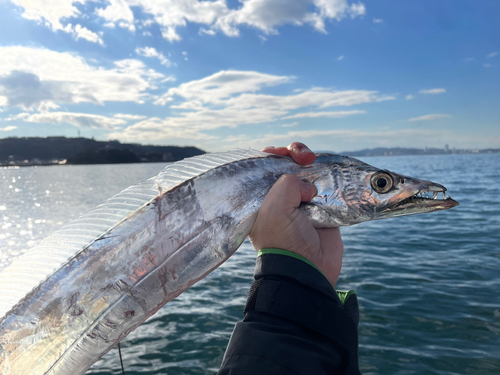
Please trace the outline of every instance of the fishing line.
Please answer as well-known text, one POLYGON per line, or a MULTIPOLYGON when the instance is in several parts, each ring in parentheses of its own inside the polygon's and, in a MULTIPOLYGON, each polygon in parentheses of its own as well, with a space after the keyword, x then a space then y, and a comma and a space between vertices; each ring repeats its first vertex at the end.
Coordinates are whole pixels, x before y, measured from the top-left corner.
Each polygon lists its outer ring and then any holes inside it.
POLYGON ((125 375, 124 367, 122 357, 120 343, 118 343, 118 349, 120 361, 121 364, 122 374, 125 375))

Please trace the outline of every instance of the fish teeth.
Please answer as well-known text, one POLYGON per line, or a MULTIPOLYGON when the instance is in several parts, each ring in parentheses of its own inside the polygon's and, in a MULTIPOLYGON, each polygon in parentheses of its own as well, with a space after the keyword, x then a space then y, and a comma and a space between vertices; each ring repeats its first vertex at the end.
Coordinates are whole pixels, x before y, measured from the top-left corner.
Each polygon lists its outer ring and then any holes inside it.
POLYGON ((433 192, 432 200, 433 198, 435 200, 437 198, 438 194, 438 192, 434 191, 436 192, 433 192))

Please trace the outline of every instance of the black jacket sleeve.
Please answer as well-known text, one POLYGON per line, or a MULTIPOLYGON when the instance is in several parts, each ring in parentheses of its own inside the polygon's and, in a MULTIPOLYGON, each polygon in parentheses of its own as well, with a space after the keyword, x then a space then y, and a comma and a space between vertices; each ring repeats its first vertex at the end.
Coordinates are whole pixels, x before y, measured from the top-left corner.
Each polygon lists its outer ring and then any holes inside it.
POLYGON ((218 375, 301 374, 305 375, 338 374, 360 374, 358 364, 358 337, 357 328, 359 317, 356 295, 350 295, 343 304, 334 289, 325 277, 317 269, 302 261, 286 255, 266 254, 257 258, 254 283, 251 288, 245 310, 244 320, 236 325, 229 343, 218 375))

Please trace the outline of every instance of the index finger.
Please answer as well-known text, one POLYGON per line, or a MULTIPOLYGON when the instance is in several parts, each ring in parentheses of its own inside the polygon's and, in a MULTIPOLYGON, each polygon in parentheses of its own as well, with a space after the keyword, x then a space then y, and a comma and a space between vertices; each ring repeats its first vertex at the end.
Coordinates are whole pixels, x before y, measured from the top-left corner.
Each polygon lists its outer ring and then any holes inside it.
POLYGON ((315 162, 316 156, 307 146, 300 142, 293 142, 287 147, 279 147, 269 146, 263 149, 262 151, 278 155, 287 156, 291 156, 295 162, 302 165, 307 165, 315 162))

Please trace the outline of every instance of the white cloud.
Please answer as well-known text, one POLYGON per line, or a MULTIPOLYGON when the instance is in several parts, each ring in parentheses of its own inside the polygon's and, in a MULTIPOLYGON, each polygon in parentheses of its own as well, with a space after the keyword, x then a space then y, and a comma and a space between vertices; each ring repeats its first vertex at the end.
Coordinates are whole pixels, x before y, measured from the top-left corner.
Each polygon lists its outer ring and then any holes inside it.
POLYGON ((145 47, 141 48, 139 47, 134 51, 138 54, 142 56, 149 57, 158 57, 159 55, 159 54, 155 48, 151 47, 145 47))
MULTIPOLYGON (((350 15, 351 19, 352 19, 358 16, 364 16, 362 15, 366 14, 366 9, 364 5, 365 4, 359 3, 356 4, 352 4, 349 9, 348 7, 347 13, 350 15)), ((330 1, 330 3, 333 3, 333 1, 330 1)))
POLYGON ((423 89, 418 92, 421 94, 439 94, 446 93, 446 89, 442 88, 435 88, 431 89, 423 89))
POLYGON ((365 112, 361 110, 337 112, 319 112, 319 115, 309 111, 304 114, 292 113, 302 109, 325 108, 339 106, 347 106, 393 99, 393 97, 379 95, 377 91, 355 90, 336 91, 319 88, 299 91, 289 95, 271 95, 259 92, 267 87, 290 82, 294 77, 278 76, 249 71, 222 71, 205 78, 185 83, 170 89, 156 103, 161 104, 170 104, 170 108, 179 112, 165 118, 149 118, 138 122, 122 131, 109 134, 110 138, 128 141, 151 141, 179 139, 208 140, 211 136, 209 131, 223 127, 232 128, 248 124, 271 123, 290 116, 291 118, 327 116, 332 117, 341 117, 365 112))
POLYGON ((6 131, 4 132, 12 131, 18 128, 16 127, 18 126, 7 126, 5 127, 0 127, 0 131, 6 131))
POLYGON ((340 61, 344 59, 344 55, 342 55, 338 57, 337 60, 340 61))
POLYGON ((131 59, 117 61, 111 69, 89 65, 84 59, 74 54, 57 52, 45 49, 16 46, 0 47, 0 95, 8 97, 8 106, 17 106, 27 110, 41 107, 50 108, 56 108, 58 103, 76 103, 89 102, 97 104, 102 104, 109 101, 117 101, 142 102, 151 96, 146 91, 155 88, 155 82, 165 77, 161 74, 148 68, 140 61, 131 59))
POLYGON ((163 53, 158 52, 155 48, 151 47, 145 47, 141 48, 140 47, 136 48, 135 52, 139 55, 147 57, 155 57, 159 59, 161 64, 167 67, 169 67, 173 64, 163 55, 163 53))
POLYGON ((382 23, 384 22, 383 19, 381 19, 373 18, 373 23, 382 23))
POLYGON ((428 121, 433 120, 446 118, 450 118, 451 116, 447 114, 428 114, 430 115, 426 115, 409 119, 407 120, 411 122, 418 121, 428 121))
POLYGON ((104 42, 103 41, 99 36, 99 35, 82 26, 78 24, 74 27, 73 28, 72 24, 68 24, 63 30, 73 34, 76 40, 80 39, 81 38, 91 42, 100 44, 100 45, 104 46, 104 42))
POLYGON ((395 99, 394 97, 378 95, 377 91, 355 90, 336 91, 320 88, 316 88, 300 92, 295 95, 281 96, 253 93, 265 87, 291 82, 295 77, 276 76, 250 71, 222 71, 202 79, 185 83, 176 88, 172 88, 157 100, 156 104, 166 104, 178 96, 187 101, 171 107, 181 109, 201 110, 205 104, 216 105, 221 105, 239 110, 264 108, 281 111, 288 111, 308 106, 315 106, 322 108, 337 106, 348 106, 363 103, 395 99))
POLYGON ((293 122, 291 123, 284 124, 281 126, 285 128, 288 127, 294 127, 300 124, 297 122, 293 122))
POLYGON ((27 19, 33 20, 40 23, 44 23, 54 31, 61 30, 64 28, 60 20, 78 16, 81 12, 72 4, 77 3, 85 4, 86 0, 80 0, 76 1, 70 0, 13 0, 13 3, 24 8, 24 12, 22 16, 27 19))
POLYGON ((67 23, 64 27, 61 21, 80 16, 80 12, 73 4, 79 3, 84 5, 87 0, 12 0, 13 3, 24 8, 24 12, 21 17, 41 23, 55 31, 63 31, 72 34, 77 40, 81 38, 94 43, 104 44, 103 40, 97 34, 78 24, 74 27, 71 23, 67 23))
POLYGON ((166 77, 161 80, 162 83, 169 82, 175 82, 176 80, 175 76, 171 75, 166 77))
POLYGON ((175 28, 173 27, 169 27, 165 28, 161 31, 162 37, 170 41, 171 42, 176 41, 180 41, 182 38, 177 33, 175 28))
POLYGON ((469 58, 464 58, 463 61, 467 63, 474 61, 475 59, 471 57, 467 57, 469 58))
POLYGON ((485 63, 483 65, 485 68, 489 68, 497 66, 495 64, 485 63))
POLYGON ((141 120, 146 118, 148 117, 143 115, 125 114, 116 114, 112 117, 117 118, 118 118, 126 120, 141 120))
POLYGON ((15 70, 13 70, 7 75, 0 75, 0 94, 2 94, 3 102, 4 106, 18 106, 24 109, 29 109, 35 106, 52 101, 60 95, 56 91, 47 84, 42 84, 38 76, 33 74, 15 70))
MULTIPOLYGON (((197 0, 107 0, 108 7, 96 9, 95 15, 105 20, 105 26, 110 27, 120 26, 135 32, 134 17, 131 6, 139 8, 142 14, 151 16, 150 22, 158 25, 164 38, 172 42, 182 40, 177 30, 182 27, 186 27, 188 22, 203 25, 198 33, 212 35, 218 31, 230 36, 239 36, 241 26, 249 26, 257 29, 266 34, 276 34, 278 27, 286 25, 302 26, 306 24, 310 25, 319 32, 326 33, 325 23, 329 21, 340 21, 347 17, 354 18, 367 14, 363 3, 348 3, 348 0, 298 0, 289 2, 285 1, 265 0, 244 0, 234 8, 229 8, 226 0, 205 1, 197 0)), ((68 32, 76 32, 82 39, 86 35, 88 41, 92 39, 88 32, 69 30, 62 25, 62 21, 80 16, 80 11, 73 5, 78 3, 85 4, 88 0, 12 0, 24 8, 23 17, 45 24, 54 31, 61 30, 68 32)))
POLYGON ((239 71, 221 71, 203 79, 181 84, 179 87, 170 89, 156 101, 156 104, 164 104, 172 100, 176 96, 192 101, 189 105, 201 103, 218 103, 234 94, 245 92, 254 92, 259 90, 263 87, 272 86, 291 81, 294 77, 276 76, 257 72, 239 71))
POLYGON ((216 32, 212 29, 210 29, 200 28, 199 33, 199 35, 208 35, 212 36, 216 35, 216 32))
POLYGON ((405 97, 406 100, 410 100, 414 99, 414 96, 410 94, 405 97))
POLYGON ((155 23, 160 26, 162 36, 169 41, 178 41, 182 39, 177 32, 177 27, 185 27, 188 22, 210 26, 214 24, 215 20, 220 17, 229 12, 225 0, 208 1, 188 0, 158 0, 154 1, 148 0, 130 0, 126 3, 139 7, 144 14, 151 15, 155 23))
POLYGON ((50 123, 57 124, 66 123, 78 127, 84 127, 98 129, 98 128, 113 130, 115 126, 122 125, 126 123, 124 119, 111 118, 99 115, 82 113, 60 112, 48 112, 46 113, 40 113, 36 114, 22 113, 11 118, 10 120, 14 120, 18 119, 26 122, 35 123, 50 123))
POLYGON ((219 17, 215 23, 215 27, 219 29, 227 35, 232 36, 239 35, 239 25, 246 25, 254 27, 261 30, 266 34, 277 34, 276 28, 286 24, 290 24, 299 26, 305 24, 311 24, 317 31, 326 33, 325 22, 333 20, 339 21, 348 16, 352 18, 366 14, 365 6, 361 3, 348 5, 347 0, 305 0, 290 2, 278 2, 271 0, 248 0, 243 2, 243 6, 236 10, 231 10, 219 17))
POLYGON ((284 119, 307 118, 316 118, 320 117, 337 118, 341 118, 352 115, 357 114, 364 114, 367 112, 363 110, 354 110, 352 111, 348 111, 326 112, 310 112, 300 113, 282 118, 284 119))
POLYGON ((120 27, 129 29, 131 32, 135 32, 136 29, 134 25, 134 17, 133 13, 130 8, 128 3, 124 0, 108 0, 110 5, 104 9, 100 8, 96 10, 96 14, 108 21, 107 27, 114 27, 117 23, 120 27))
POLYGON ((493 52, 489 54, 485 57, 487 58, 491 58, 499 55, 499 53, 497 52, 493 52))

